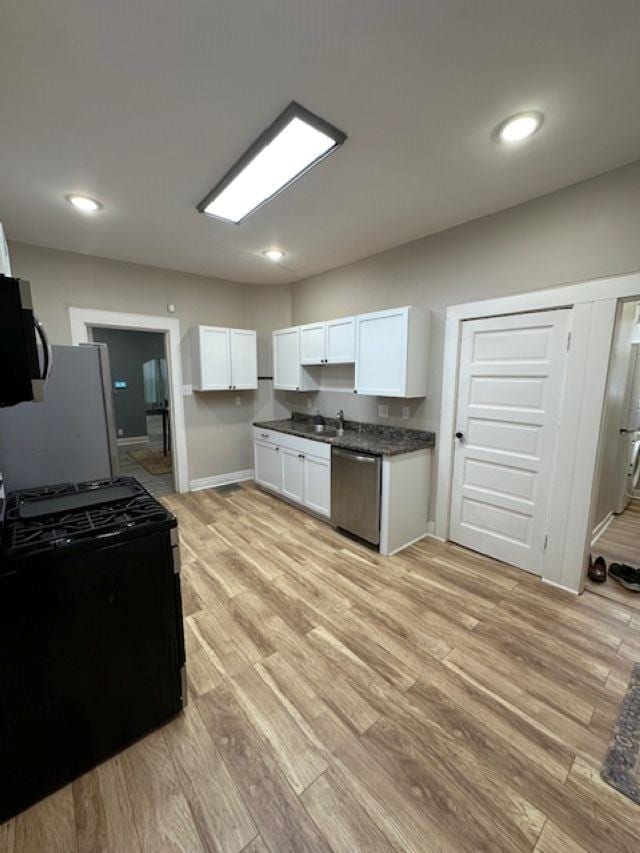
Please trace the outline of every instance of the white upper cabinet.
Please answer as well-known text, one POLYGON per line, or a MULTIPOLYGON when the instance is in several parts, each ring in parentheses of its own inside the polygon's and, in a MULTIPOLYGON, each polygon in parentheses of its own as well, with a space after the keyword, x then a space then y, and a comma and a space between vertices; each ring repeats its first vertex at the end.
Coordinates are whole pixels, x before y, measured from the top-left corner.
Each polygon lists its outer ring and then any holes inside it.
POLYGON ((192 374, 193 391, 257 389, 257 354, 256 331, 207 326, 197 326, 191 330, 192 374))
POLYGON ((249 389, 257 389, 257 347, 256 332, 251 330, 229 329, 231 376, 231 384, 234 390, 249 389))
POLYGON ((332 387, 327 390, 349 391, 372 396, 397 397, 426 397, 428 347, 429 343, 429 316, 413 306, 388 310, 284 329, 273 333, 274 388, 293 391, 323 390, 324 379, 310 368, 314 365, 335 364, 354 365, 355 383, 352 375, 350 387, 332 387))
POLYGON ((326 356, 326 328, 325 323, 320 323, 304 325, 300 327, 300 358, 301 364, 312 365, 324 363, 326 356))
POLYGON ((353 363, 355 359, 356 324, 355 317, 348 317, 330 321, 325 324, 326 328, 326 363, 353 363))
POLYGON ((360 394, 391 397, 417 397, 426 395, 427 361, 429 329, 423 312, 413 306, 360 315, 356 319, 356 352, 355 391, 360 394))
POLYGON ((353 363, 355 356, 355 318, 349 317, 335 320, 304 325, 300 327, 300 359, 302 365, 332 364, 353 363))
POLYGON ((274 381, 274 388, 285 390, 300 390, 301 379, 300 332, 299 327, 275 331, 273 337, 274 381))
POLYGON ((301 356, 301 327, 293 327, 273 332, 273 349, 274 389, 296 391, 315 390, 316 386, 315 382, 302 367, 301 356))

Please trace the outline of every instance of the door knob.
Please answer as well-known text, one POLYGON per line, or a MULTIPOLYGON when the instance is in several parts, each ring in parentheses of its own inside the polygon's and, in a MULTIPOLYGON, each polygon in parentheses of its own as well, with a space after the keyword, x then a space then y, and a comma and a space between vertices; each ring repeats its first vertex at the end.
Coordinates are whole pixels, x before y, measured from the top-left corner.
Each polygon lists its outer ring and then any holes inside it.
POLYGON ((464 433, 459 431, 455 433, 455 437, 460 440, 462 441, 464 437, 464 433))

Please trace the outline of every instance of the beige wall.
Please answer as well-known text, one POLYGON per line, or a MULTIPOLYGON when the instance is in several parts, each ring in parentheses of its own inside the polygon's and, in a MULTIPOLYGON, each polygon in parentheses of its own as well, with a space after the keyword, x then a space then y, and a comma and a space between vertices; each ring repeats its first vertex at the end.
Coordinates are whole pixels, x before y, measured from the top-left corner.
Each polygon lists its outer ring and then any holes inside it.
MULTIPOLYGON (((69 306, 150 314, 167 315, 167 303, 174 303, 181 328, 184 383, 190 383, 190 351, 186 335, 191 326, 204 323, 258 330, 261 367, 270 362, 270 334, 272 329, 290 324, 291 298, 289 285, 251 286, 177 272, 49 249, 12 242, 10 247, 13 273, 31 281, 37 314, 46 325, 52 343, 70 344, 69 306)), ((196 479, 246 469, 253 466, 249 426, 257 410, 262 417, 271 416, 274 408, 270 383, 260 382, 258 392, 245 391, 236 393, 242 400, 240 407, 234 404, 235 395, 225 392, 211 392, 184 398, 189 460, 189 478, 196 479)))
MULTIPOLYGON (((211 393, 185 398, 191 480, 251 467, 250 424, 253 419, 285 416, 289 409, 319 408, 324 414, 333 414, 341 407, 347 417, 439 430, 444 319, 447 304, 511 294, 640 269, 640 162, 508 210, 396 248, 289 286, 246 285, 20 244, 10 246, 15 273, 32 280, 37 308, 57 344, 70 342, 69 305, 164 315, 167 303, 175 302, 183 336, 192 325, 203 322, 257 329, 259 333, 259 374, 272 376, 270 331, 289 325, 407 304, 420 305, 432 313, 428 395, 424 400, 409 401, 410 420, 400 418, 405 401, 388 400, 390 419, 382 421, 377 417, 378 399, 323 392, 316 395, 273 393, 270 381, 260 381, 258 392, 241 392, 242 406, 235 406, 232 394, 211 393)), ((183 339, 184 381, 190 382, 190 353, 183 339)))
POLYGON ((390 419, 383 421, 377 417, 378 399, 323 392, 313 395, 287 394, 289 404, 305 409, 308 400, 324 414, 332 414, 341 407, 347 416, 438 431, 441 403, 443 341, 445 308, 450 304, 534 290, 597 277, 640 269, 640 161, 505 211, 473 221, 300 282, 293 286, 293 320, 296 324, 408 304, 421 306, 432 313, 428 393, 425 401, 410 401, 411 420, 400 419, 403 401, 388 400, 390 419))

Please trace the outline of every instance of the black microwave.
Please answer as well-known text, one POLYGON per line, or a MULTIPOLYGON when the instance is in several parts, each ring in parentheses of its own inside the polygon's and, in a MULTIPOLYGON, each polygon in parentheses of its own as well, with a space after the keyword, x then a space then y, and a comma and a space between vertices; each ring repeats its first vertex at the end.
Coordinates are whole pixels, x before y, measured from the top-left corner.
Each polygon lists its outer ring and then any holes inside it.
POLYGON ((0 274, 0 406, 9 406, 28 401, 42 401, 44 397, 44 386, 51 368, 51 353, 44 329, 34 315, 29 282, 0 274), (41 345, 42 359, 38 347, 38 340, 41 345))

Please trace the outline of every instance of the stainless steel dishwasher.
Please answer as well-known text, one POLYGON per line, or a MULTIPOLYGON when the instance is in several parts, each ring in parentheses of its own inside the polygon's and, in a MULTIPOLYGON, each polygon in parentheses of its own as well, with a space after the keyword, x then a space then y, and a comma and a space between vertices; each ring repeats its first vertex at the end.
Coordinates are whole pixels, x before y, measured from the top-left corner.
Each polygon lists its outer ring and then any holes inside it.
POLYGON ((381 457, 332 447, 331 489, 332 522, 338 527, 378 546, 380 538, 381 457))

